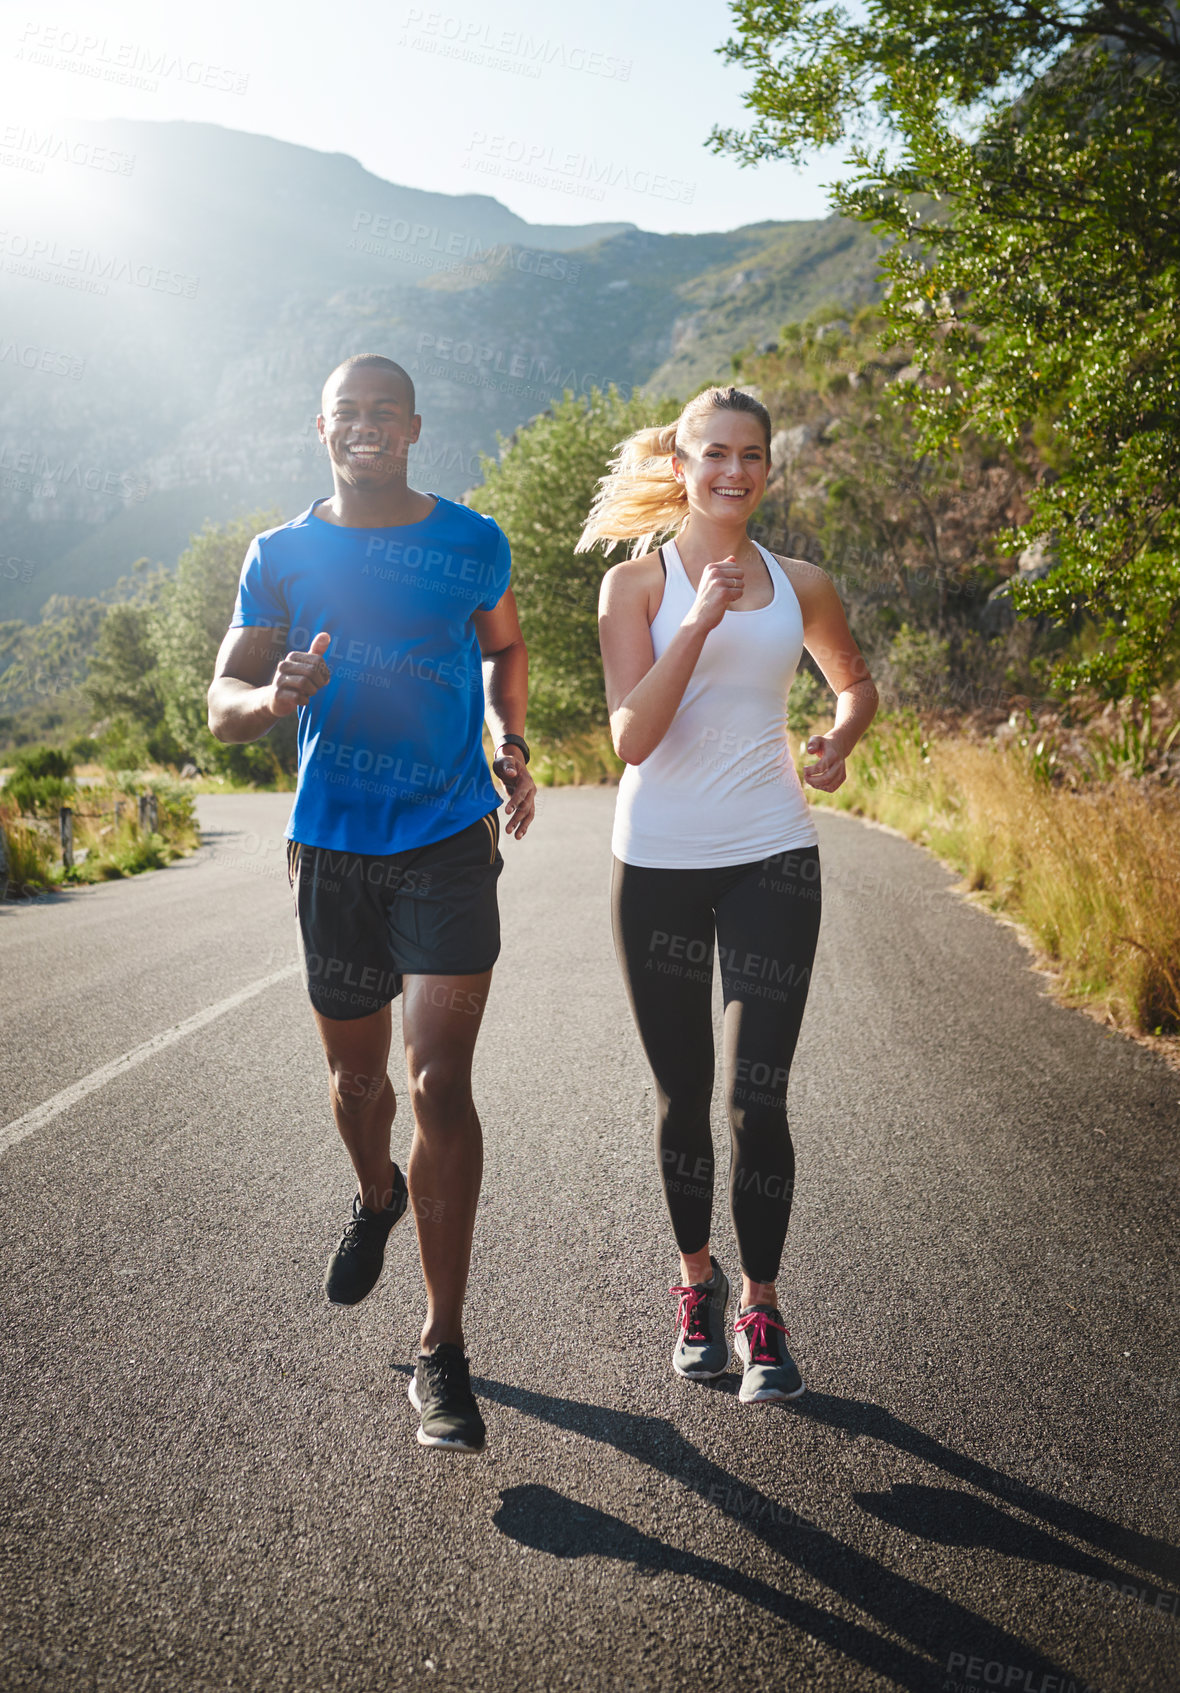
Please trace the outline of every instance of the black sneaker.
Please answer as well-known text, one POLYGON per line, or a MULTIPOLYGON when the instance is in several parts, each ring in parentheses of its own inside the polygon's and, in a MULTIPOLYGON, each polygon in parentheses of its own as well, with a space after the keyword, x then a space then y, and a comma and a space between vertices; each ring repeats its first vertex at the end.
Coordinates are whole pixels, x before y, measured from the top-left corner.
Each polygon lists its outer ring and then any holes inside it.
POLYGON ((423 1445, 478 1453, 484 1446, 486 1430, 470 1385, 469 1362, 461 1346, 444 1342, 430 1354, 420 1353, 414 1374, 408 1384, 408 1397, 421 1419, 416 1439, 423 1445))
POLYGON ((353 1199, 352 1217, 328 1263, 324 1281, 324 1290, 329 1302, 340 1305, 355 1305, 372 1290, 380 1276, 388 1234, 406 1211, 409 1190, 400 1170, 395 1164, 393 1192, 389 1206, 378 1212, 361 1205, 359 1193, 353 1199))

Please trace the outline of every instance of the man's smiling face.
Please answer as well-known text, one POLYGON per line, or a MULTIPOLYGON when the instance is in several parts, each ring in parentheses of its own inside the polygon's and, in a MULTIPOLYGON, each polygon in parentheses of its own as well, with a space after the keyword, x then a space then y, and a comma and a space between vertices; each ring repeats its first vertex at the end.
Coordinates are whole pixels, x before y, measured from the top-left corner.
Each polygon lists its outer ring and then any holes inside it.
POLYGON ((418 439, 422 419, 410 410, 412 402, 405 382, 399 375, 382 367, 361 365, 350 368, 330 378, 322 397, 322 412, 317 420, 318 436, 327 446, 334 474, 341 485, 367 491, 405 482, 407 449, 418 439))

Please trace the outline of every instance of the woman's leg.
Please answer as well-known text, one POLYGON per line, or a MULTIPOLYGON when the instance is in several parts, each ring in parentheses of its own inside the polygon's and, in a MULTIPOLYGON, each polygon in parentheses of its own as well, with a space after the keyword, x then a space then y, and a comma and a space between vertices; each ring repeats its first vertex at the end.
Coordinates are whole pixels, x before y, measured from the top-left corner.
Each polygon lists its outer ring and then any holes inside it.
POLYGON ((793 1197, 795 1162, 787 1115, 787 1083, 807 998, 821 912, 819 849, 808 848, 779 854, 745 869, 719 896, 716 903, 717 942, 725 1004, 724 1049, 727 1106, 732 1138, 730 1197, 743 1274, 742 1306, 776 1304, 775 1288, 793 1197))
POLYGON ((687 1283, 709 1280, 709 1247, 715 1159, 709 1121, 714 1074, 711 998, 714 927, 710 872, 652 869, 626 865, 615 861, 612 890, 612 918, 616 950, 640 1038, 655 1080, 657 1095, 656 1144, 664 1191, 687 1283))

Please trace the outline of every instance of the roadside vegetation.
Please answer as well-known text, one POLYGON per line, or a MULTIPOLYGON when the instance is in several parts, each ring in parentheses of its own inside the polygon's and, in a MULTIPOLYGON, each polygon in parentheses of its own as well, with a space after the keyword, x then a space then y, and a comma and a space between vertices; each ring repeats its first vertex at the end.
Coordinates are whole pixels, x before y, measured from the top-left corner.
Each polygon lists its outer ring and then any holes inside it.
MULTIPOLYGON (((834 208, 882 241, 883 296, 876 305, 829 304, 734 353, 716 376, 756 391, 775 419, 770 482, 753 533, 774 551, 815 560, 832 574, 884 705, 837 795, 809 797, 899 828, 953 865, 979 897, 1021 924, 1068 994, 1130 1031, 1180 1035, 1180 392, 1175 329, 1180 299, 1180 48, 1146 3, 1095 11, 980 0, 950 10, 929 0, 871 0, 871 28, 816 0, 782 8, 737 0, 727 58, 751 72, 749 128, 715 132, 713 145, 751 164, 847 141, 851 176, 834 190, 834 208)), ((139 564, 107 601, 50 600, 38 625, 0 624, 0 756, 93 746, 108 800, 135 793, 146 768, 183 773, 184 788, 290 785, 296 763, 293 721, 250 748, 221 746, 205 728, 205 692, 249 537, 275 519, 261 513, 198 534, 171 573, 139 564)), ((595 618, 599 577, 621 555, 573 553, 597 480, 627 433, 677 416, 679 400, 610 391, 563 399, 499 444, 466 500, 501 523, 513 543, 514 583, 530 654, 533 769, 542 785, 613 781, 621 770, 607 731, 595 618)), ((16 851, 45 862, 57 777, 26 762, 0 800, 5 820, 24 794, 16 851)), ((158 849, 102 822, 76 876, 184 843, 183 807, 162 777, 157 805, 176 833, 158 849)), ((830 723, 830 695, 808 660, 787 706, 792 737, 830 723)))
POLYGON ((817 0, 783 8, 736 0, 725 58, 749 71, 748 128, 714 130, 713 147, 751 165, 845 143, 848 175, 833 188, 832 208, 886 238, 875 356, 863 360, 857 338, 871 313, 795 330, 742 368, 774 410, 803 400, 765 516, 783 541, 828 565, 842 589, 888 707, 856 752, 847 785, 825 802, 874 817, 926 843, 991 904, 1019 920, 1067 990, 1126 1029, 1174 1035, 1180 1028, 1180 687, 1180 413, 1175 330, 1180 279, 1180 40, 1157 6, 1133 2, 1111 9, 975 0, 950 10, 932 0, 872 0, 868 24, 817 0), (821 335, 831 374, 809 376, 821 335))
POLYGON ((552 769, 580 767, 588 755, 593 769, 597 758, 585 736, 606 724, 597 630, 598 587, 605 568, 601 555, 574 552, 597 485, 619 441, 642 426, 675 420, 681 402, 635 395, 626 400, 613 388, 582 399, 567 396, 502 443, 499 455, 482 459, 482 483, 468 494, 467 503, 496 520, 512 542, 512 582, 530 658, 529 723, 532 737, 550 744, 552 769))
MULTIPOLYGON (((1020 923, 1067 999, 1087 1005, 1116 1027, 1142 1034, 1174 1037, 1180 1030, 1180 788, 1171 780, 1164 736, 1145 746, 1142 729, 1116 717, 1094 719, 1083 733, 1026 711, 1014 713, 994 732, 909 711, 880 717, 852 755, 847 782, 833 795, 813 793, 814 803, 880 821, 927 847, 958 873, 991 909, 1020 923)), ((1180 695, 1174 693, 1158 710, 1159 729, 1170 723, 1173 746, 1180 695)))
POLYGON ((7 880, 7 898, 27 897, 51 888, 113 880, 163 866, 199 846, 194 800, 188 785, 168 776, 129 772, 101 775, 79 786, 72 757, 55 749, 41 748, 21 755, 0 790, 0 825, 6 853, 0 880, 7 880), (65 863, 61 822, 63 807, 70 814, 72 866, 65 863), (148 801, 141 824, 141 799, 148 801))
POLYGON ((278 521, 274 512, 260 512, 217 526, 206 524, 170 571, 141 559, 104 601, 51 597, 38 624, 0 623, 0 764, 12 764, 23 753, 46 743, 66 750, 78 742, 94 743, 93 757, 106 771, 187 769, 192 777, 224 778, 217 788, 283 785, 295 772, 294 723, 280 724, 262 743, 232 747, 216 741, 205 724, 205 697, 215 657, 231 615, 243 557, 252 535, 278 521))

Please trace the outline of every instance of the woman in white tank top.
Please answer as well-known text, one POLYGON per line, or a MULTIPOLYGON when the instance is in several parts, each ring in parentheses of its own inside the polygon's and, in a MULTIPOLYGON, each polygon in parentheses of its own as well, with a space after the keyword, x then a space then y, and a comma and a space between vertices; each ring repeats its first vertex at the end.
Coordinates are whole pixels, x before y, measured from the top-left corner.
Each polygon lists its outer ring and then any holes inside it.
POLYGON ((578 548, 633 541, 632 557, 605 573, 600 604, 600 628, 612 737, 627 766, 619 787, 613 838, 612 916, 619 963, 657 1090, 657 1156, 681 1263, 673 1369, 686 1379, 710 1379, 728 1369, 735 1345, 744 1369, 739 1398, 745 1403, 798 1397, 804 1384, 788 1351, 776 1286, 794 1186, 794 1152, 786 1112, 787 1081, 807 995, 820 920, 820 863, 814 822, 790 754, 786 718, 788 692, 806 646, 837 696, 833 728, 809 741, 805 780, 828 792, 845 780, 845 760, 875 714, 877 695, 827 573, 802 561, 777 558, 748 537, 747 526, 766 488, 771 419, 754 397, 732 388, 705 390, 667 428, 643 430, 623 444, 600 488, 578 548), (714 1160, 709 1118, 714 1070, 711 993, 715 957, 722 973, 726 1102, 731 1133, 730 1202, 743 1274, 732 1347, 726 1316, 730 1282, 710 1250, 714 1160))

